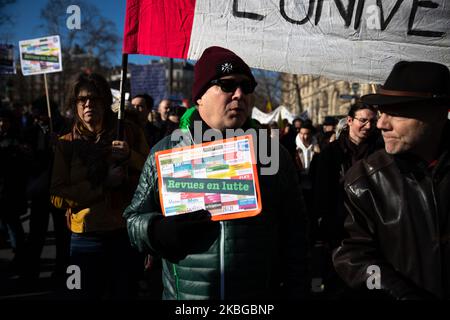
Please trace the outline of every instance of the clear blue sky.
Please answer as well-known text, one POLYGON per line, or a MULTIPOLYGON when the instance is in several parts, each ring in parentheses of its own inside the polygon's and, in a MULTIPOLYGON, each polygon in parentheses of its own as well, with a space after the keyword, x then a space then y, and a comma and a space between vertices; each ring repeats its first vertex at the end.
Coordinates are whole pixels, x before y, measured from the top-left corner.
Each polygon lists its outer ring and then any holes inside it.
MULTIPOLYGON (((7 39, 0 39, 0 42, 7 40, 8 43, 13 43, 17 49, 18 41, 42 37, 47 35, 44 30, 37 27, 41 24, 40 19, 41 9, 45 6, 48 0, 16 0, 16 3, 7 7, 6 12, 12 14, 13 18, 13 24, 9 30, 2 30, 1 34, 5 32, 12 36, 7 39)), ((124 25, 126 0, 86 0, 86 2, 94 4, 99 10, 103 17, 110 19, 115 23, 118 35, 122 38, 124 25)), ((129 55, 129 63, 146 64, 153 57, 140 55, 129 55)), ((117 44, 117 58, 112 62, 116 65, 120 65, 121 61, 121 56, 122 42, 117 44)), ((83 22, 83 7, 80 7, 81 11, 81 27, 83 22)), ((70 4, 77 4, 78 0, 73 0, 70 4)), ((70 16, 65 12, 61 12, 62 15, 70 16)))

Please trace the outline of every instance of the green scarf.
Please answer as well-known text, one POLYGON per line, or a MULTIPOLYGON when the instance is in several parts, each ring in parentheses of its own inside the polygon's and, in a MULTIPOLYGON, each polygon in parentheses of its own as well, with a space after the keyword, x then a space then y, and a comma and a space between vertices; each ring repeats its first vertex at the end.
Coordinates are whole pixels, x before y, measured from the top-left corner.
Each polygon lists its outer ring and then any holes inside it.
MULTIPOLYGON (((179 128, 182 130, 189 130, 192 124, 194 118, 198 113, 198 111, 196 107, 190 107, 184 114, 181 118, 179 128)), ((250 116, 246 121, 243 126, 243 128, 248 128, 259 129, 260 127, 255 120, 253 120, 250 116)))

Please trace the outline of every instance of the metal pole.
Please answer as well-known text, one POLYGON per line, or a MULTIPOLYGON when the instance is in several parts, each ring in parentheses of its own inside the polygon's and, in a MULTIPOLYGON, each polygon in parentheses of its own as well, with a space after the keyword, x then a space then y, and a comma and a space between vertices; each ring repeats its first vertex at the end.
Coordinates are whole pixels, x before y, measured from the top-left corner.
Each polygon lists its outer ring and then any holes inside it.
POLYGON ((118 112, 117 133, 117 140, 123 140, 123 131, 124 133, 123 123, 125 107, 125 85, 127 78, 127 70, 128 58, 128 54, 122 54, 122 68, 121 72, 120 93, 120 106, 118 112))
POLYGON ((50 135, 54 134, 53 133, 53 125, 51 109, 50 104, 49 96, 48 91, 48 87, 47 82, 46 73, 43 74, 44 78, 45 92, 46 94, 47 108, 49 120, 50 135))
POLYGON ((169 83, 169 98, 173 93, 173 58, 170 58, 169 61, 169 75, 168 79, 169 83))

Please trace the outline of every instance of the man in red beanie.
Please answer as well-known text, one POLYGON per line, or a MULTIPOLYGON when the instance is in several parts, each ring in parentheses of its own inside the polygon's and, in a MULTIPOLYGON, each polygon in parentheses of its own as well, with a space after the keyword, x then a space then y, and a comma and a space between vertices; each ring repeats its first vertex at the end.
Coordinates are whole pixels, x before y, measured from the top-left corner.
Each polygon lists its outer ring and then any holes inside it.
POLYGON ((377 126, 382 132, 385 148, 356 163, 345 176, 346 204, 349 214, 346 221, 347 238, 343 240, 333 257, 336 271, 349 286, 359 289, 379 289, 371 292, 386 293, 394 299, 450 299, 450 122, 447 118, 447 111, 450 104, 450 71, 445 65, 429 62, 401 62, 396 64, 379 93, 361 97, 363 103, 377 106, 379 111, 377 126))
MULTIPOLYGON (((279 170, 273 175, 263 175, 259 161, 257 165, 263 210, 258 216, 218 222, 211 221, 209 212, 205 210, 176 216, 163 217, 159 200, 158 180, 154 152, 186 145, 186 140, 173 136, 165 138, 153 148, 142 173, 139 184, 131 204, 125 211, 131 242, 142 251, 162 257, 163 265, 163 299, 276 299, 285 298, 298 299, 306 296, 310 286, 306 273, 307 260, 306 227, 306 215, 294 165, 285 148, 279 148, 279 170)), ((253 105, 256 82, 248 65, 232 51, 219 47, 211 47, 205 50, 194 69, 193 99, 197 106, 188 110, 180 121, 180 128, 190 133, 190 145, 205 142, 203 132, 210 129, 221 134, 228 129, 247 129, 253 127, 250 117, 253 105), (200 124, 200 134, 194 134, 195 121, 200 124)), ((270 143, 270 139, 257 138, 256 144, 270 143)))
POLYGON ((254 95, 252 94, 256 86, 256 81, 248 65, 239 57, 229 50, 219 47, 211 47, 206 49, 196 65, 194 71, 194 83, 192 93, 193 101, 198 105, 201 118, 212 128, 221 130, 241 128, 245 121, 249 118, 254 102, 254 95))

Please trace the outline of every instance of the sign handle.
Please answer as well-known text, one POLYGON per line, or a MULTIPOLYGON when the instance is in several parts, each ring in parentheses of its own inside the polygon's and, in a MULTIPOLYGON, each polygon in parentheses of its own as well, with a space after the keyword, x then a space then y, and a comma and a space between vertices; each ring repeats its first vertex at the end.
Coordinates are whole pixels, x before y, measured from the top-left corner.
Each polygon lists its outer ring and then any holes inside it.
POLYGON ((128 54, 122 54, 122 68, 121 72, 120 93, 120 106, 118 111, 117 132, 117 140, 123 140, 123 133, 124 129, 123 126, 125 107, 125 85, 127 78, 127 70, 128 58, 128 54))
POLYGON ((54 134, 53 133, 53 125, 51 109, 50 104, 49 96, 48 92, 48 88, 46 74, 45 72, 43 75, 44 76, 45 92, 46 94, 47 108, 49 120, 50 135, 54 134))

